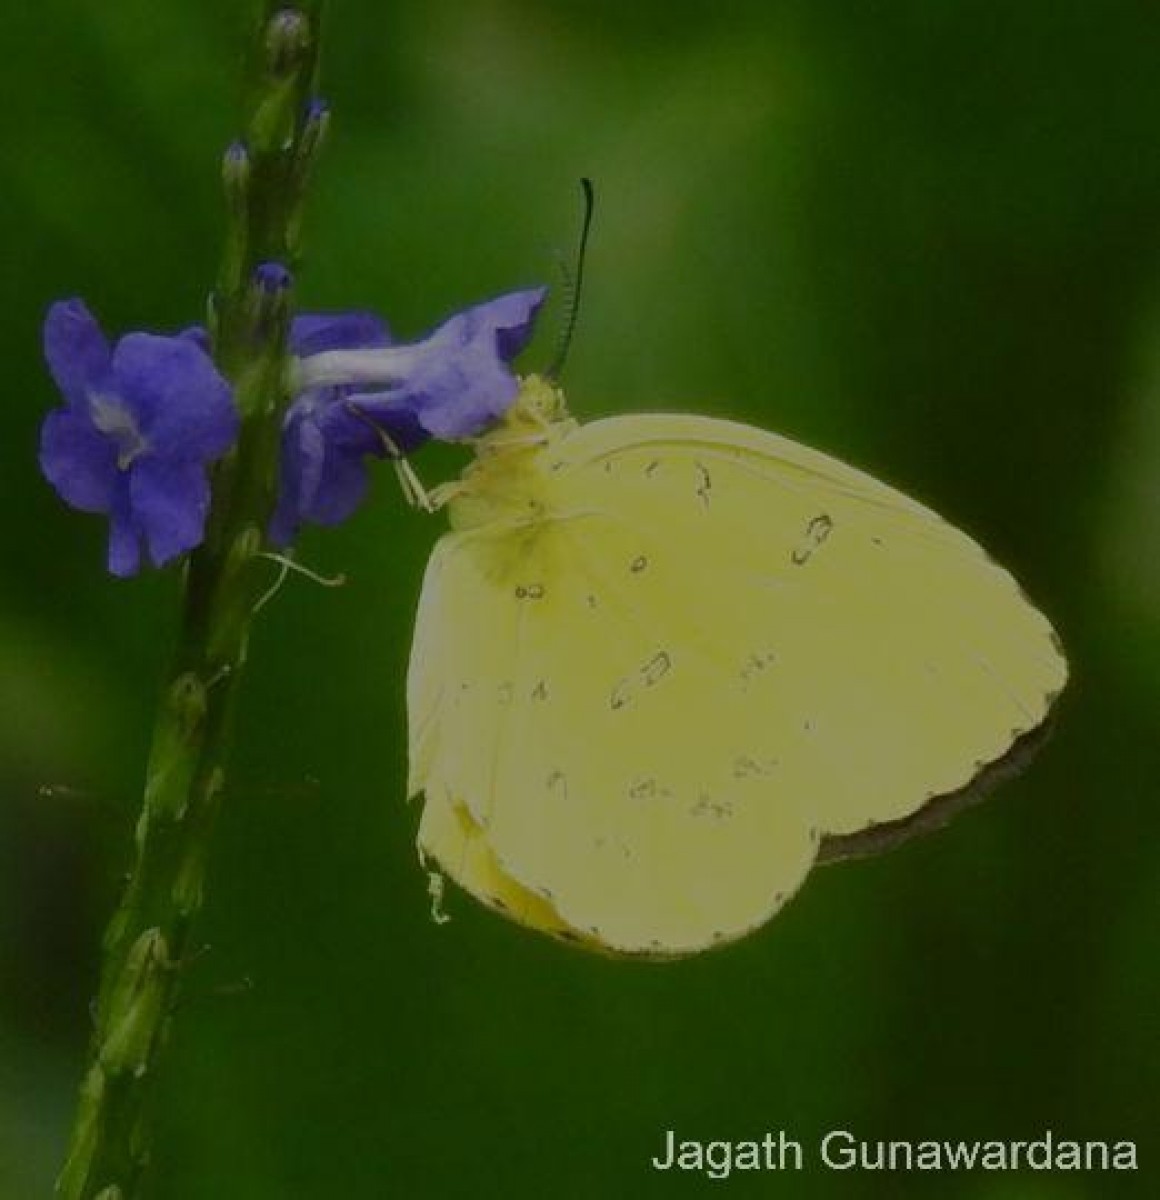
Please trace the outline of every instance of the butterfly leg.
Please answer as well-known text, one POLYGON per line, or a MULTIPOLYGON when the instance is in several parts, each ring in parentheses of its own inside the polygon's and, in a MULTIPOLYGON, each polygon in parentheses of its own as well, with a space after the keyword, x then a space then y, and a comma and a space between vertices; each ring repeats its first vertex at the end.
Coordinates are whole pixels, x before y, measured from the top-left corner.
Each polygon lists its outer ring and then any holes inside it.
POLYGON ((408 503, 427 513, 435 513, 445 506, 462 488, 458 481, 445 482, 429 490, 425 488, 406 457, 401 455, 392 459, 402 491, 408 503))
POLYGON ((446 502, 446 498, 439 499, 425 488, 398 443, 356 404, 347 402, 346 407, 351 414, 369 426, 381 442, 387 457, 391 459, 403 496, 408 504, 429 513, 433 513, 446 502))
MULTIPOLYGON (((436 511, 431 495, 423 485, 407 458, 397 451, 392 457, 392 463, 402 491, 407 503, 429 513, 436 511)), ((384 433, 384 439, 390 442, 389 437, 384 433)))

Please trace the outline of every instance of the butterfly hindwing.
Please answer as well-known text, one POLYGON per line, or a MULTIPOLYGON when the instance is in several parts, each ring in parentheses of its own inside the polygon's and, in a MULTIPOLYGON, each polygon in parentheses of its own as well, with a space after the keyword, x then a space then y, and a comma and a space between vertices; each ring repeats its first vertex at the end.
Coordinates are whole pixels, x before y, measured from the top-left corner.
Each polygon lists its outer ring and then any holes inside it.
MULTIPOLYGON (((428 797, 457 805, 485 838, 504 874, 545 899, 576 934, 624 952, 669 953, 692 950, 744 932, 772 914, 801 881, 814 855, 817 837, 788 791, 771 797, 768 764, 759 764, 733 734, 747 701, 740 689, 726 695, 712 662, 703 661, 682 612, 655 613, 664 583, 637 588, 614 577, 620 562, 632 577, 639 537, 627 536, 620 522, 594 514, 554 525, 517 575, 490 580, 485 565, 491 556, 477 536, 452 545, 443 562, 465 594, 490 593, 476 611, 489 613, 505 592, 517 614, 507 673, 488 684, 503 717, 489 742, 490 758, 465 771, 453 754, 442 755, 421 783, 428 797)), ((462 746, 484 717, 477 704, 452 702, 440 730, 462 746)), ((444 689, 449 696, 478 696, 481 686, 469 653, 444 658, 461 676, 444 689)), ((464 875, 423 841, 455 878, 464 875)), ((477 639, 490 638, 492 629, 476 625, 477 639)))

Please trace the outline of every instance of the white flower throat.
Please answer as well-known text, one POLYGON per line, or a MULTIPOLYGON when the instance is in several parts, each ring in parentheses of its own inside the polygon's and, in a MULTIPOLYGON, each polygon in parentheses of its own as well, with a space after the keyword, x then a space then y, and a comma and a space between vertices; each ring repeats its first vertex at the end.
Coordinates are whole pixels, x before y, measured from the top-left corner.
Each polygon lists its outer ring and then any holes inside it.
POLYGON ((148 448, 148 444, 137 423, 134 415, 119 397, 92 393, 88 398, 93 423, 98 430, 112 439, 118 448, 118 468, 126 470, 138 456, 148 448))

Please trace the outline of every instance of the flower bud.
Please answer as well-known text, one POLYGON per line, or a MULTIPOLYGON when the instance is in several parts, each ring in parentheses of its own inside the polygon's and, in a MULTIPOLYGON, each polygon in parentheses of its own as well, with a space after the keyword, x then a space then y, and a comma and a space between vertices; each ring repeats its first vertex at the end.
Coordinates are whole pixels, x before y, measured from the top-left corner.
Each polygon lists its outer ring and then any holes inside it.
POLYGON ((285 77, 301 65, 310 49, 312 33, 310 20, 303 12, 287 7, 275 14, 268 22, 265 33, 265 46, 269 71, 279 77, 285 77))
POLYGON ((292 286, 293 280, 291 273, 285 265, 276 261, 270 261, 259 264, 255 269, 250 280, 255 291, 268 298, 277 298, 292 286))
POLYGON ((143 932, 132 945, 114 986, 102 1018, 100 1064, 107 1075, 113 1077, 123 1074, 142 1075, 149 1060, 150 1049, 164 1019, 165 989, 161 974, 169 968, 167 944, 159 928, 152 928, 143 932))
POLYGON ((222 180, 231 209, 236 212, 243 210, 252 174, 252 163, 248 148, 245 142, 239 139, 231 143, 224 153, 222 161, 222 180))
POLYGON ((307 166, 312 161, 326 136, 330 122, 330 110, 328 102, 324 99, 316 96, 309 101, 304 117, 298 152, 300 161, 307 166))
POLYGON ((263 340, 278 336, 276 331, 285 326, 290 314, 290 300, 294 277, 285 265, 277 261, 267 261, 258 265, 251 274, 247 297, 250 319, 255 334, 263 340))

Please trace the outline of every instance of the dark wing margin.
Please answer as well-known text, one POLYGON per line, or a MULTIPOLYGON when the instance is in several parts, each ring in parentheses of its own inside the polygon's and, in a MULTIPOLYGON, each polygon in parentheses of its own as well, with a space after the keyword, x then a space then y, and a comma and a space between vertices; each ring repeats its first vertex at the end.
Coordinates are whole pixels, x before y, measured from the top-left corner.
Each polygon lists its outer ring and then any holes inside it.
POLYGON ((932 797, 922 808, 906 817, 878 824, 852 834, 823 836, 816 860, 817 866, 880 854, 916 837, 942 829, 959 813, 981 802, 995 788, 1022 773, 1050 738, 1055 724, 1054 714, 1050 713, 1042 723, 1020 735, 1002 756, 983 766, 967 784, 953 791, 932 797))

